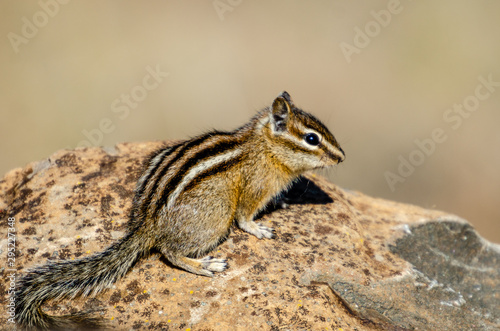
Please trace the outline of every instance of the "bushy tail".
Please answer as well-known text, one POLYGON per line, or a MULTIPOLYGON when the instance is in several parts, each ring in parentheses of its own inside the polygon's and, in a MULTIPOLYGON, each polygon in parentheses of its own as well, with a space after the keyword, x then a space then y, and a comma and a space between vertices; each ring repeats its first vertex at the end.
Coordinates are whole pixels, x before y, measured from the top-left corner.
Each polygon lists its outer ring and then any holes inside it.
POLYGON ((62 299, 83 296, 95 295, 107 288, 123 276, 141 259, 149 253, 145 242, 131 233, 102 252, 90 257, 74 261, 65 261, 47 264, 31 270, 21 279, 16 295, 16 320, 19 325, 27 329, 69 330, 74 329, 95 330, 103 327, 101 319, 89 317, 83 313, 61 316, 50 316, 43 312, 41 307, 44 302, 51 299, 62 299))

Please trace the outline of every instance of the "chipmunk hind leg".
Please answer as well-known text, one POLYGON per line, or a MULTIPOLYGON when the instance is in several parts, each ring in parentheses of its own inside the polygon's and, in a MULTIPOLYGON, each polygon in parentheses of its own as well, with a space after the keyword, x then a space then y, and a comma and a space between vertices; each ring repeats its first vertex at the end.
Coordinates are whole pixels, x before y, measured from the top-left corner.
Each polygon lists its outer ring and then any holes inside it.
POLYGON ((224 271, 227 267, 227 263, 225 259, 219 259, 208 256, 198 259, 191 258, 170 252, 165 249, 161 249, 162 253, 169 262, 178 267, 185 270, 195 274, 211 277, 213 277, 215 272, 220 272, 224 271))

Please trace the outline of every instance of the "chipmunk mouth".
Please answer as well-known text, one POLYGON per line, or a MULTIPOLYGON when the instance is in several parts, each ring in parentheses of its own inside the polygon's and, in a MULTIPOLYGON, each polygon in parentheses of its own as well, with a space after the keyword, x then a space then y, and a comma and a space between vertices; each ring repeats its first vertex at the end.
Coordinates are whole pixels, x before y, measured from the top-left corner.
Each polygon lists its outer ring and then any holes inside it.
POLYGON ((329 151, 328 150, 322 158, 323 159, 327 159, 328 163, 331 163, 332 159, 335 163, 336 164, 338 164, 344 161, 345 159, 345 154, 342 149, 338 149, 340 150, 340 153, 336 152, 336 153, 329 151))
POLYGON ((320 161, 321 165, 316 166, 314 169, 314 170, 319 169, 330 167, 337 165, 345 159, 337 155, 332 154, 328 155, 329 154, 324 154, 320 159, 320 161))

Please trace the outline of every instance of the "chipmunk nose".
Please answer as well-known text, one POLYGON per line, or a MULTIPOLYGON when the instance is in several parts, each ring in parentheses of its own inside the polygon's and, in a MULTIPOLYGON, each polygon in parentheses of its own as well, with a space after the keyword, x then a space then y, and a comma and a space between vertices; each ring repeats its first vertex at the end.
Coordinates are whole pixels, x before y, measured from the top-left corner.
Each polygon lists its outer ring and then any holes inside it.
POLYGON ((345 153, 342 149, 342 148, 339 147, 339 149, 342 154, 338 159, 338 163, 340 163, 344 161, 345 159, 345 153))

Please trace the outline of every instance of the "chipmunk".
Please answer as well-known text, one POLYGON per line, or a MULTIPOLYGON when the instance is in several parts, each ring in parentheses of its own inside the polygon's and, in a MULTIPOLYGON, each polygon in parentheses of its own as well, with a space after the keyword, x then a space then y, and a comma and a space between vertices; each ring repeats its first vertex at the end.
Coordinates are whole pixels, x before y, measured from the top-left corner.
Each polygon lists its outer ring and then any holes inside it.
POLYGON ((136 187, 126 235, 101 253, 75 261, 54 262, 32 269, 22 278, 17 294, 16 318, 19 325, 29 329, 51 329, 100 328, 102 320, 90 317, 83 313, 63 316, 50 316, 41 310, 42 303, 50 299, 64 299, 82 296, 96 295, 110 286, 129 272, 137 262, 155 252, 159 252, 173 265, 198 275, 211 276, 226 269, 226 260, 209 257, 198 258, 213 249, 228 236, 230 228, 235 220, 240 229, 260 238, 273 238, 273 229, 254 222, 254 217, 276 196, 291 185, 304 171, 331 166, 343 161, 345 154, 330 131, 315 117, 294 106, 289 94, 283 91, 273 102, 271 106, 261 111, 246 124, 232 132, 212 131, 169 147, 158 149, 147 160, 136 187))

